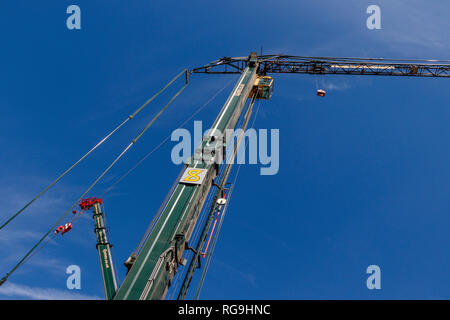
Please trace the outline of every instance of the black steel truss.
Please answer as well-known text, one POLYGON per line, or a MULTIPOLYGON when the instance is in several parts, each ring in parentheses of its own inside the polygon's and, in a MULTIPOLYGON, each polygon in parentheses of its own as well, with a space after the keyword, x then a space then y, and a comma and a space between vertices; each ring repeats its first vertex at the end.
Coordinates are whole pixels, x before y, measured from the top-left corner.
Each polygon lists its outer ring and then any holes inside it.
MULTIPOLYGON (((259 63, 259 74, 263 75, 275 73, 325 74, 360 75, 410 76, 425 77, 450 77, 450 60, 416 60, 353 58, 309 57, 281 55, 262 55, 258 57, 259 63)), ((248 57, 225 57, 201 67, 195 68, 190 71, 192 73, 229 74, 241 73, 245 68, 249 61, 248 57)))

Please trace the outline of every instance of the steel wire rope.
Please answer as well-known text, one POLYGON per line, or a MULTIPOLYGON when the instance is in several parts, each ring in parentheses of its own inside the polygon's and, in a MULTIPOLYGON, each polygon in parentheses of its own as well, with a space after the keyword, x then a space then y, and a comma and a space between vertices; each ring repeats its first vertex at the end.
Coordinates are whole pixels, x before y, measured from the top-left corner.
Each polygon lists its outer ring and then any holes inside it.
MULTIPOLYGON (((159 208, 157 212, 148 226, 138 245, 132 253, 131 256, 137 256, 142 248, 143 244, 152 230, 163 210, 175 188, 184 171, 181 171, 174 182, 164 200, 159 208)), ((146 155, 135 165, 123 175, 100 196, 102 197, 110 191, 119 183, 148 158, 152 154, 160 148, 164 144, 170 139, 171 135, 168 135, 165 139, 146 155)), ((184 122, 179 125, 179 127, 182 127, 201 111, 208 105, 233 82, 234 78, 233 78, 221 89, 217 92, 210 98, 198 109, 189 117, 184 122)))
POLYGON ((170 100, 152 119, 141 131, 121 153, 114 160, 100 175, 88 188, 78 199, 58 220, 45 234, 25 255, 0 281, 0 286, 5 282, 14 271, 24 263, 27 259, 45 239, 62 220, 84 197, 103 177, 118 161, 142 136, 168 107, 188 85, 188 81, 170 100))
POLYGON ((141 111, 152 101, 163 92, 176 80, 183 74, 189 71, 185 69, 177 75, 155 94, 142 105, 125 120, 108 134, 101 140, 92 148, 77 161, 65 171, 56 179, 52 182, 40 192, 31 200, 27 204, 14 214, 0 226, 0 230, 2 229, 18 216, 28 207, 57 183, 61 179, 73 169, 80 163, 90 154, 95 150, 107 140, 124 125, 130 120, 132 119, 141 111))
MULTIPOLYGON (((190 240, 192 240, 191 243, 198 243, 200 236, 200 231, 204 223, 206 223, 206 219, 208 215, 207 213, 212 205, 212 201, 216 192, 212 190, 208 195, 207 199, 204 204, 198 219, 197 225, 195 228, 190 240)), ((181 279, 183 275, 187 270, 187 268, 183 268, 182 272, 177 272, 176 276, 173 282, 171 292, 169 298, 174 298, 176 293, 181 285, 181 279)), ((194 252, 188 252, 187 260, 194 258, 188 255, 194 255, 194 252)), ((221 177, 219 175, 217 178, 221 177)), ((223 169, 222 172, 223 174, 223 169)))
MULTIPOLYGON (((170 135, 142 159, 131 169, 127 172, 121 177, 110 187, 99 197, 101 198, 135 169, 139 165, 154 152, 167 141, 170 137, 170 135)), ((229 84, 235 79, 231 79, 224 87, 217 92, 204 104, 193 114, 179 126, 181 127, 189 121, 202 110, 220 94, 223 90, 229 86, 229 84)), ((42 245, 33 252, 23 263, 25 263, 29 260, 46 246, 54 239, 56 235, 53 235, 42 245)), ((143 240, 142 239, 135 251, 133 251, 133 254, 137 254, 143 244, 143 240)), ((69 223, 75 223, 79 218, 83 211, 72 219, 69 223)), ((149 232, 148 229, 152 229, 154 224, 154 219, 150 224, 146 231, 147 236, 149 232)), ((113 243, 112 238, 109 229, 107 229, 107 235, 110 240, 109 242, 113 243)), ((118 282, 118 274, 117 265, 114 259, 115 271, 117 280, 118 282)), ((105 211, 102 205, 105 219, 105 224, 108 225, 105 211)), ((155 215, 156 218, 159 215, 155 215)))
MULTIPOLYGON (((217 242, 218 236, 220 232, 229 203, 236 184, 237 179, 239 175, 241 164, 239 164, 237 171, 232 184, 231 189, 228 196, 228 200, 222 213, 220 221, 215 235, 213 241, 210 252, 207 259, 206 264, 202 272, 201 277, 199 282, 194 300, 198 300, 198 298, 202 289, 205 277, 210 265, 211 258, 215 248, 217 242)), ((255 115, 253 119, 251 127, 253 127, 257 117, 260 107, 260 101, 259 101, 255 115)), ((245 149, 248 145, 248 139, 245 143, 245 149)))
MULTIPOLYGON (((140 165, 151 155, 155 152, 171 138, 171 134, 170 134, 140 160, 130 169, 113 183, 113 184, 104 191, 100 197, 102 197, 108 193, 118 184, 140 165)), ((217 92, 190 116, 182 123, 177 127, 182 127, 200 112, 210 103, 231 84, 234 79, 233 78, 221 89, 217 92)))
MULTIPOLYGON (((209 210, 212 205, 212 202, 215 196, 216 192, 215 190, 211 190, 208 195, 199 215, 196 226, 190 238, 191 242, 197 245, 200 240, 200 231, 207 219, 209 210)), ((171 285, 171 289, 169 293, 168 298, 174 298, 177 292, 181 286, 181 279, 184 273, 188 271, 187 268, 183 268, 180 273, 178 271, 171 285)), ((213 179, 216 180, 216 179, 220 180, 225 170, 225 166, 219 167, 219 174, 213 179)), ((238 127, 244 121, 243 118, 239 118, 237 125, 238 127)), ((189 256, 195 254, 192 252, 188 252, 187 260, 194 258, 189 256)), ((234 80, 232 78, 230 82, 234 80)))
MULTIPOLYGON (((233 162, 236 155, 244 134, 241 133, 238 141, 232 149, 227 149, 227 153, 231 151, 231 155, 225 158, 227 164, 224 169, 221 179, 220 177, 219 188, 221 189, 226 185, 225 183, 231 168, 230 162, 229 161, 233 162)), ((210 207, 209 213, 205 222, 202 233, 196 247, 195 257, 200 257, 201 251, 204 244, 203 242, 207 235, 208 230, 210 227, 210 220, 213 216, 216 209, 216 205, 210 207)), ((183 283, 182 288, 178 295, 177 299, 184 299, 186 295, 187 289, 189 288, 190 284, 193 274, 193 268, 194 258, 191 260, 188 272, 185 277, 183 283)), ((241 129, 244 130, 247 126, 249 118, 249 114, 251 113, 251 107, 255 98, 254 96, 249 106, 245 112, 244 116, 239 119, 238 123, 242 122, 241 129)), ((216 196, 218 196, 218 191, 215 192, 216 196)))

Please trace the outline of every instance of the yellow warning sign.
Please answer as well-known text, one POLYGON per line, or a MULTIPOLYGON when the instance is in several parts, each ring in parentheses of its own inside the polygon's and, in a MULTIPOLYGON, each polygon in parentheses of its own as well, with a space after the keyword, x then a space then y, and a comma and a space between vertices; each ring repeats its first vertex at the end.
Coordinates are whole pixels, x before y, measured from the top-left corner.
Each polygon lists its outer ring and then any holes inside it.
POLYGON ((187 168, 180 180, 179 182, 181 183, 194 184, 201 184, 206 175, 207 171, 206 169, 188 168, 187 168))

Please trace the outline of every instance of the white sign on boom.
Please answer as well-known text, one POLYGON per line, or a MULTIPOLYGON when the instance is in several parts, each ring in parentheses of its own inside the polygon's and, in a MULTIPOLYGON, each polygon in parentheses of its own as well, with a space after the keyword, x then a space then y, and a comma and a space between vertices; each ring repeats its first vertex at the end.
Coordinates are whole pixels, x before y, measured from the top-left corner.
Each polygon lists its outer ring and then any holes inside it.
POLYGON ((202 184, 203 181, 206 175, 207 171, 206 169, 189 168, 188 167, 182 176, 179 182, 181 183, 192 184, 202 184))

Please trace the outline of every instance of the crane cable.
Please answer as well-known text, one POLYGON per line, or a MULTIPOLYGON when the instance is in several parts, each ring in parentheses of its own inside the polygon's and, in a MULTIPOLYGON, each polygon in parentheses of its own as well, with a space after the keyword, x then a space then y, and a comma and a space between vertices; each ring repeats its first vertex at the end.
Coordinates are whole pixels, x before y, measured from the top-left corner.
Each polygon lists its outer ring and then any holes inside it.
MULTIPOLYGON (((39 247, 30 255, 25 259, 23 263, 25 263, 28 261, 35 255, 50 243, 59 233, 55 233, 49 237, 47 241, 46 241, 39 247)), ((71 219, 69 223, 73 225, 81 216, 84 212, 84 210, 81 210, 76 216, 71 219)))
MULTIPOLYGON (((159 209, 148 226, 146 230, 139 243, 131 255, 133 256, 137 256, 143 247, 144 243, 160 216, 174 190, 184 171, 182 170, 167 194, 159 209)), ((118 179, 101 195, 101 198, 125 178, 151 155, 163 145, 170 139, 171 135, 168 135, 165 139, 139 161, 134 166, 118 179)), ((177 127, 182 127, 194 117, 208 105, 221 93, 236 79, 233 78, 227 83, 211 97, 199 108, 189 117, 182 123, 177 127)))
POLYGON ((125 120, 109 133, 92 148, 77 161, 46 187, 40 192, 30 201, 23 207, 14 214, 5 222, 0 226, 0 230, 4 228, 7 225, 19 215, 28 207, 35 201, 45 193, 67 174, 86 158, 89 155, 107 140, 115 133, 124 125, 130 120, 132 119, 141 111, 152 101, 163 92, 176 80, 183 74, 188 75, 188 71, 189 70, 185 69, 177 75, 155 94, 142 105, 134 112, 130 115, 125 120))
MULTIPOLYGON (((237 171, 232 184, 230 188, 227 201, 223 209, 222 213, 216 233, 213 240, 210 253, 208 255, 206 263, 201 275, 197 288, 194 300, 198 300, 200 293, 202 289, 206 274, 209 268, 212 255, 214 251, 218 236, 220 233, 226 213, 232 194, 236 184, 237 179, 239 175, 241 164, 239 164, 237 171)), ((260 101, 259 101, 255 115, 253 119, 251 127, 253 127, 257 117, 260 106, 260 101)), ((245 149, 248 145, 248 139, 245 143, 245 149)))
MULTIPOLYGON (((17 268, 22 265, 33 252, 45 239, 53 230, 60 222, 83 198, 100 180, 118 161, 142 136, 147 130, 159 117, 176 98, 188 85, 188 79, 186 76, 186 83, 170 100, 152 119, 130 143, 114 160, 86 190, 79 198, 58 220, 45 234, 25 255, 0 281, 0 287, 17 268)), ((187 75, 187 70, 184 71, 187 75)))
MULTIPOLYGON (((202 253, 202 257, 205 258, 214 232, 217 222, 223 207, 219 207, 217 211, 216 217, 214 221, 214 223, 211 230, 210 235, 205 248, 204 252, 202 253)), ((225 192, 222 194, 222 198, 225 198, 225 192)), ((225 189, 222 190, 225 191, 227 190, 225 189)))
MULTIPOLYGON (((101 194, 100 198, 102 198, 114 188, 118 184, 130 174, 139 166, 150 156, 166 143, 171 137, 171 134, 170 134, 140 160, 131 168, 124 174, 119 178, 101 194)), ((181 124, 177 127, 183 127, 187 123, 207 106, 236 79, 233 78, 222 88, 218 91, 211 97, 199 108, 181 124)))
POLYGON ((226 156, 225 159, 226 165, 220 166, 223 168, 222 172, 215 178, 220 180, 218 184, 216 184, 218 189, 214 192, 214 200, 209 209, 201 228, 202 230, 197 242, 192 258, 180 289, 178 293, 177 300, 184 300, 186 296, 187 291, 190 286, 196 263, 198 258, 199 269, 200 267, 200 255, 210 228, 211 220, 215 213, 220 190, 226 185, 231 168, 240 145, 241 145, 242 139, 244 135, 243 131, 246 129, 250 116, 254 100, 256 96, 254 96, 246 111, 242 110, 243 116, 239 116, 234 128, 238 127, 242 130, 237 139, 237 142, 234 143, 234 147, 231 147, 231 144, 227 144, 226 156))
MULTIPOLYGON (((149 153, 140 160, 139 162, 123 175, 99 197, 101 198, 120 182, 142 163, 145 160, 168 140, 172 136, 169 135, 149 153)), ((224 87, 217 92, 209 99, 187 119, 182 123, 179 127, 183 126, 202 110, 218 96, 225 89, 236 79, 231 79, 224 87)), ((51 237, 32 253, 24 262, 25 263, 31 259, 35 255, 52 241, 57 235, 52 235, 51 237)), ((157 214, 152 221, 149 226, 150 231, 146 229, 146 234, 148 235, 154 225, 156 218, 159 215, 157 214)), ((135 250, 132 254, 137 255, 139 252, 142 245, 143 240, 141 241, 135 250)), ((79 218, 84 211, 82 210, 79 214, 70 221, 73 225, 79 218)), ((105 220, 105 225, 109 225, 106 220, 106 215, 105 211, 104 206, 102 206, 105 220)), ((109 242, 113 243, 109 229, 107 229, 108 234, 109 242)), ((115 264, 116 279, 118 279, 117 268, 115 264)), ((144 240, 146 239, 145 234, 143 238, 144 240)), ((177 182, 181 176, 176 180, 177 182)))

